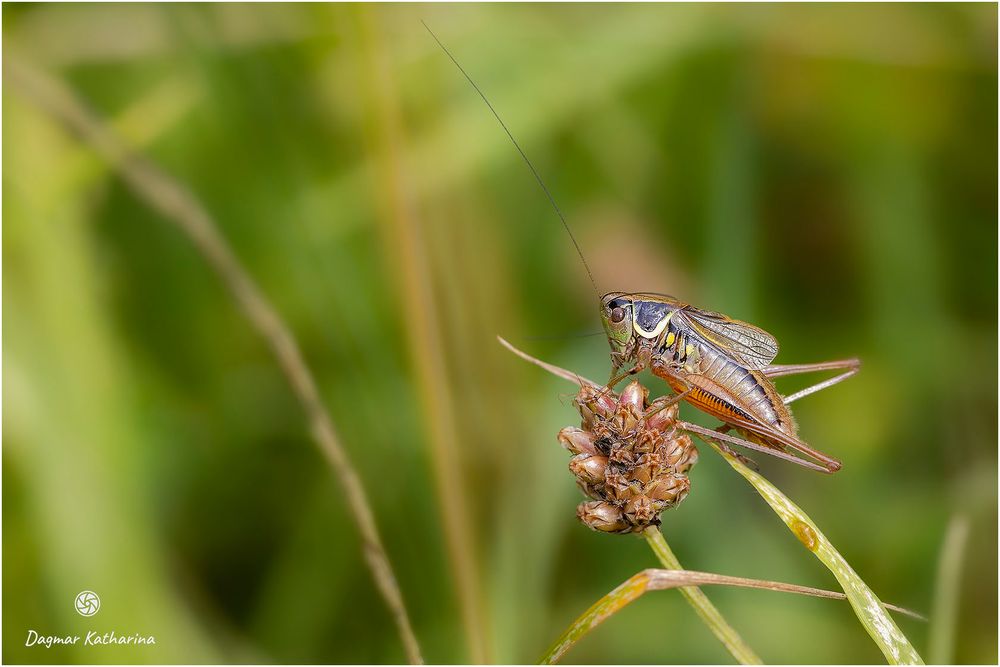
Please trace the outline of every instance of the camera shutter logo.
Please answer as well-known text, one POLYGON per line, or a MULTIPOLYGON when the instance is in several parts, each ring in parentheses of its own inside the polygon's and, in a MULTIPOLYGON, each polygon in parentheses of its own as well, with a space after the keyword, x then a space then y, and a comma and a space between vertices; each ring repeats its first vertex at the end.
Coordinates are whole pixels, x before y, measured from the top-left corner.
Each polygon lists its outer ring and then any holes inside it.
POLYGON ((94 591, 84 590, 77 595, 75 599, 75 609, 81 615, 87 617, 95 615, 99 611, 101 604, 99 596, 94 591))

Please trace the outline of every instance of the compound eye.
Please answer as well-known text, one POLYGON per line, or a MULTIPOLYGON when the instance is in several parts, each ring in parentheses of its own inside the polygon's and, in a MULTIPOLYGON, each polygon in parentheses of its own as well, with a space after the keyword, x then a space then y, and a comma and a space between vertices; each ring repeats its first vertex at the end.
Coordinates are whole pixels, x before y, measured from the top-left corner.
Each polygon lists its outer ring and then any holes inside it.
POLYGON ((609 319, 613 323, 621 323, 625 318, 625 312, 624 308, 620 307, 616 307, 611 310, 609 319))

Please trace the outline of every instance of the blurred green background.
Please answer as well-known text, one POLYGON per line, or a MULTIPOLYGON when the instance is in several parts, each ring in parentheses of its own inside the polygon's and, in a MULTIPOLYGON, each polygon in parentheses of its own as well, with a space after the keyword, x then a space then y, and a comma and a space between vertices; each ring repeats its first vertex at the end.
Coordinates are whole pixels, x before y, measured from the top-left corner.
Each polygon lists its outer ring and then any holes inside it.
MULTIPOLYGON (((572 246, 530 174, 481 101, 419 23, 426 19, 498 107, 570 219, 602 289, 660 291, 762 326, 782 341, 781 364, 860 356, 861 375, 794 405, 803 438, 846 463, 830 478, 768 459, 761 470, 809 513, 881 599, 932 613, 940 552, 949 520, 965 516, 971 529, 961 566, 957 616, 899 623, 927 660, 933 623, 956 623, 954 643, 933 648, 946 660, 997 662, 997 5, 210 5, 4 5, 4 50, 69 84, 130 143, 195 192, 296 335, 369 496, 427 660, 530 662, 588 605, 655 559, 641 539, 592 533, 574 519, 578 493, 554 434, 577 420, 568 386, 500 349, 497 333, 542 358, 602 380, 609 369, 607 343, 599 336, 595 297, 572 246)), ((3 658, 5 662, 398 662, 405 659, 394 625, 369 575, 340 487, 313 442, 301 409, 268 349, 190 242, 5 76, 3 102, 3 658), (95 629, 156 635, 156 647, 24 647, 27 630, 64 635, 95 629), (76 615, 72 600, 82 588, 100 593, 104 608, 90 620, 76 615)), ((837 586, 744 481, 704 447, 687 502, 663 516, 663 529, 682 562, 693 569, 827 587, 837 586)), ((766 662, 882 662, 882 656, 844 603, 714 587, 708 594, 766 662)), ((675 592, 650 594, 607 622, 568 654, 567 662, 730 662, 730 658, 675 592)), ((810 378, 778 381, 790 393, 810 378)))

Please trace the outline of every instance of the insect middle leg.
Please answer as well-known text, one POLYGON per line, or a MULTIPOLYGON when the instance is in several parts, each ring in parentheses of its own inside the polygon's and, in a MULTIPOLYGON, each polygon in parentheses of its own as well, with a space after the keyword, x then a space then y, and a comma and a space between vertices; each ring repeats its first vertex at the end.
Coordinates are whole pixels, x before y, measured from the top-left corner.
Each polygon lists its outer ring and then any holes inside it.
POLYGON ((643 416, 647 419, 661 411, 666 409, 678 403, 686 397, 692 390, 690 388, 678 393, 656 399, 647 409, 643 416))
MULTIPOLYGON (((755 471, 759 471, 759 466, 754 460, 742 454, 724 441, 720 439, 716 439, 716 444, 723 450, 740 461, 745 465, 755 471)), ((724 424, 714 429, 721 434, 726 434, 731 430, 729 425, 724 424)))

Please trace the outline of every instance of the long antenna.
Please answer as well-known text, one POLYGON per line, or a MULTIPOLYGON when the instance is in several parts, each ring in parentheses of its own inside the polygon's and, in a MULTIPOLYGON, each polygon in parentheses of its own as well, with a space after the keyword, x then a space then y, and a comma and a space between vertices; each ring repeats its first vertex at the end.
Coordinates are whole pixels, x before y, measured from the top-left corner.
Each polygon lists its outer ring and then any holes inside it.
POLYGON ((480 88, 452 54, 423 20, 420 20, 424 27, 444 52, 460 71, 485 103, 503 129, 514 146, 527 165, 558 216, 564 228, 571 239, 596 292, 600 293, 593 275, 577 240, 559 207, 537 171, 508 128, 496 110, 480 88))

